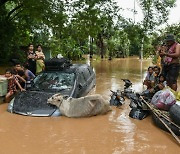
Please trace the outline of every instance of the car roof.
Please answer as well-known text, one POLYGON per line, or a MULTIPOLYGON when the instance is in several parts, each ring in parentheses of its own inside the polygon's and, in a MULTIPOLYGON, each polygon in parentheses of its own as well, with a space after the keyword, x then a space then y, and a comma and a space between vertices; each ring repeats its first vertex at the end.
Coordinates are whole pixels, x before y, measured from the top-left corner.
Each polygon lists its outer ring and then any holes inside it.
POLYGON ((54 69, 50 70, 46 70, 43 72, 61 72, 74 73, 79 72, 85 68, 88 68, 90 66, 87 64, 73 64, 68 67, 62 68, 60 70, 54 69))

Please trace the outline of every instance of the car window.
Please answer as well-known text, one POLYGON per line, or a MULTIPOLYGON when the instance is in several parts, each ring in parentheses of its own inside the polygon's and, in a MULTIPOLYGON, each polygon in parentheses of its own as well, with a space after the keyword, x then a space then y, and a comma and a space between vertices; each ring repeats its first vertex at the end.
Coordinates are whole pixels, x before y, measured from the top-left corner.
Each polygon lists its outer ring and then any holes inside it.
POLYGON ((71 89, 74 83, 75 78, 75 74, 74 73, 58 72, 46 72, 48 73, 43 73, 37 76, 34 80, 34 87, 38 89, 42 89, 47 90, 45 89, 54 90, 60 90, 71 89))

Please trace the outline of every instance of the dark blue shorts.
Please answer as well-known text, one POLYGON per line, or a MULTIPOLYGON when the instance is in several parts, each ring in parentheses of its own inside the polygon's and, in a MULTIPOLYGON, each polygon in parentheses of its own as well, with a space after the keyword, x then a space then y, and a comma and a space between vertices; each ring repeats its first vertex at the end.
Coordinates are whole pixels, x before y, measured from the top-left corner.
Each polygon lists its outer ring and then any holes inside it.
POLYGON ((176 84, 177 83, 178 75, 179 77, 180 64, 172 64, 164 66, 166 67, 165 71, 166 69, 166 80, 168 85, 176 84))

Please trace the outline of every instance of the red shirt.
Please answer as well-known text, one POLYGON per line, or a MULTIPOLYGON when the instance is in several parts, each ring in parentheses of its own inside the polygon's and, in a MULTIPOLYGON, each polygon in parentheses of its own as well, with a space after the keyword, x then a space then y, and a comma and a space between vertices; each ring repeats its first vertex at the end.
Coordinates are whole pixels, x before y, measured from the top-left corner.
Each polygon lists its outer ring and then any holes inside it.
POLYGON ((13 74, 13 77, 8 80, 8 93, 9 91, 16 92, 17 90, 16 86, 17 80, 17 79, 13 74))

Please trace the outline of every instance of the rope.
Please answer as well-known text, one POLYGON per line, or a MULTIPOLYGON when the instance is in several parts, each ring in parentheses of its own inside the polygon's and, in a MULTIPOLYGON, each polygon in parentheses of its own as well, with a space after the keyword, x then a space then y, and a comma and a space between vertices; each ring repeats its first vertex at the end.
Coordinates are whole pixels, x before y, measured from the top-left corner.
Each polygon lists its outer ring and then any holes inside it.
MULTIPOLYGON (((169 131, 176 140, 178 143, 180 147, 180 140, 171 129, 160 117, 160 112, 159 114, 160 110, 158 113, 156 108, 155 110, 148 102, 146 102, 142 96, 140 96, 141 98, 147 106, 151 109, 154 114, 162 123, 169 131)), ((168 118, 161 113, 163 118, 164 118, 173 124, 173 122, 169 120, 169 116, 168 118)), ((179 129, 179 126, 178 127, 179 129)))

